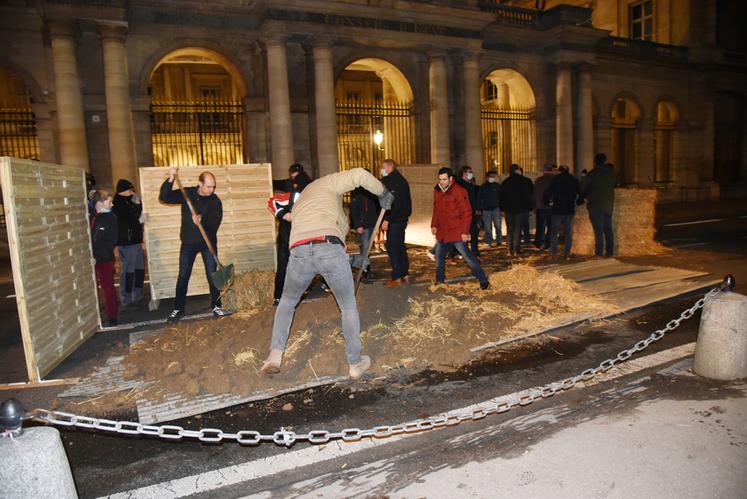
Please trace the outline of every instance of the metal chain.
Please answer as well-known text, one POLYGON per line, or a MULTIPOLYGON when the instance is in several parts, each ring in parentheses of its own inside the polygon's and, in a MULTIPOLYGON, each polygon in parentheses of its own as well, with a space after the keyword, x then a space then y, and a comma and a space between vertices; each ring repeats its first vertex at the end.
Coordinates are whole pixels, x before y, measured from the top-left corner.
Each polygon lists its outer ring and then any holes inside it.
POLYGON ((244 445, 257 445, 267 441, 286 448, 301 440, 314 444, 324 444, 333 440, 352 442, 371 437, 382 438, 407 433, 414 433, 459 424, 466 421, 476 421, 490 415, 504 413, 518 406, 527 406, 539 399, 549 398, 559 392, 571 389, 580 382, 590 380, 601 372, 605 372, 661 339, 666 333, 674 330, 684 321, 690 318, 710 300, 726 288, 722 285, 709 291, 691 307, 682 312, 679 317, 668 322, 666 326, 613 357, 603 361, 597 367, 584 370, 579 374, 532 389, 518 397, 504 401, 489 403, 469 411, 458 414, 445 414, 394 425, 384 425, 366 429, 347 428, 335 433, 325 430, 314 430, 307 433, 296 433, 283 427, 271 434, 263 434, 257 431, 245 430, 234 433, 225 432, 216 428, 205 428, 198 430, 191 430, 175 425, 146 425, 135 422, 113 420, 77 415, 65 412, 36 409, 30 412, 26 419, 34 419, 51 425, 82 428, 129 435, 144 435, 170 440, 179 440, 185 438, 195 438, 203 442, 213 443, 232 440, 244 445))

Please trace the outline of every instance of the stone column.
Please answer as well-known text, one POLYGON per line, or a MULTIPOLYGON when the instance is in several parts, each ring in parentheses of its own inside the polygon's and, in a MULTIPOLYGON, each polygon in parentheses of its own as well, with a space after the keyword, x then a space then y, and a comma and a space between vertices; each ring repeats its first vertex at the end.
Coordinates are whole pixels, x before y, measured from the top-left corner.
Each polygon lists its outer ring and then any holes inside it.
POLYGON ((574 167, 575 175, 580 176, 581 169, 591 170, 593 165, 594 147, 594 139, 592 104, 591 71, 589 67, 582 67, 579 75, 578 130, 577 155, 574 167))
POLYGON ((431 163, 446 166, 450 166, 450 146, 448 100, 445 56, 440 54, 430 56, 429 73, 430 117, 431 163))
POLYGON ((339 164, 337 147, 336 114, 334 90, 333 56, 330 41, 326 39, 322 40, 315 40, 313 51, 315 82, 316 137, 317 141, 317 157, 320 177, 325 175, 339 171, 339 164))
POLYGON ((557 66, 556 97, 556 162, 558 166, 562 165, 573 166, 573 119, 572 96, 571 69, 569 65, 562 64, 557 66))
POLYGON ((75 166, 89 170, 89 165, 83 104, 75 54, 75 45, 72 24, 53 22, 48 25, 51 42, 57 114, 58 142, 60 153, 60 163, 69 166, 75 166))
POLYGON ((112 179, 114 186, 119 179, 126 179, 138 184, 137 165, 135 147, 134 130, 129 89, 129 81, 125 48, 126 27, 122 25, 100 25, 98 29, 102 45, 104 72, 108 134, 112 179))
POLYGON ((269 105, 271 130, 271 148, 273 177, 280 178, 287 176, 287 169, 294 162, 293 137, 289 93, 287 60, 285 39, 281 37, 268 37, 265 41, 267 61, 269 105))
POLYGON ((472 167, 478 183, 482 183, 484 179, 485 169, 483 161, 483 150, 481 124, 480 78, 477 56, 473 54, 467 54, 463 60, 464 80, 464 106, 465 132, 464 143, 466 164, 472 167))

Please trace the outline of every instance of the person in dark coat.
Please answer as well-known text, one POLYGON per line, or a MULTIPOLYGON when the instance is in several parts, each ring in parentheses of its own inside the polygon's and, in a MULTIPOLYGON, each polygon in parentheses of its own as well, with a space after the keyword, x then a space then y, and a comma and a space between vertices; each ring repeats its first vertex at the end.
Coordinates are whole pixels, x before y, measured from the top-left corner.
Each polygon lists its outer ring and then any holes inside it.
POLYGON ((594 232, 595 240, 595 255, 600 256, 604 255, 608 257, 614 255, 614 238, 612 222, 612 216, 614 205, 614 197, 615 173, 611 164, 606 164, 606 154, 600 153, 595 156, 594 167, 581 181, 581 195, 586 199, 589 216, 594 232))
POLYGON ((118 307, 114 283, 114 252, 118 237, 118 224, 117 217, 111 212, 113 204, 111 195, 104 191, 98 190, 93 193, 91 200, 94 206, 95 214, 92 220, 91 231, 92 252, 95 263, 94 268, 97 281, 103 296, 105 314, 107 319, 107 326, 117 326, 118 307))
POLYGON ((387 234, 386 247, 392 269, 391 278, 385 285, 391 287, 410 282, 409 273, 409 261, 405 244, 405 233, 409 218, 412 212, 412 205, 409 184, 397 168, 396 162, 392 159, 385 159, 381 165, 382 182, 387 190, 394 194, 394 201, 391 209, 385 213, 381 228, 387 234))
POLYGON ((524 171, 522 167, 519 167, 519 172, 522 177, 527 184, 529 188, 531 195, 532 204, 530 209, 526 217, 522 219, 521 224, 521 233, 524 243, 529 244, 531 243, 530 225, 530 220, 531 212, 536 209, 534 194, 534 185, 531 178, 524 176, 524 171))
POLYGON ((351 200, 349 208, 351 221, 351 228, 357 232, 359 239, 360 253, 352 258, 352 266, 356 268, 363 268, 363 277, 367 278, 370 265, 368 258, 364 259, 363 255, 368 248, 378 216, 380 210, 377 197, 362 187, 359 187, 351 192, 351 200))
POLYGON ((474 181, 474 174, 471 166, 461 166, 459 179, 455 179, 459 185, 467 191, 470 204, 472 211, 472 219, 470 227, 470 247, 471 251, 475 257, 479 257, 478 243, 479 231, 479 223, 482 213, 478 206, 477 200, 479 188, 474 181))
POLYGON ((477 205, 482 214, 484 229, 484 242, 488 245, 493 244, 493 228, 495 228, 496 235, 495 240, 498 245, 502 244, 502 228, 500 204, 500 184, 497 180, 497 174, 494 170, 487 173, 486 181, 479 189, 477 199, 477 205))
POLYGON ((279 191, 289 193, 288 202, 277 210, 273 211, 275 217, 279 220, 278 231, 276 240, 277 256, 277 270, 274 285, 274 303, 277 304, 282 296, 283 285, 285 281, 286 271, 290 255, 289 242, 291 228, 290 215, 294 204, 303 190, 312 180, 306 173, 302 165, 298 163, 294 163, 289 168, 289 178, 280 180, 273 180, 273 188, 279 191))
POLYGON ((558 168, 560 173, 552 179, 543 195, 543 202, 551 207, 550 251, 553 258, 557 253, 558 238, 560 227, 564 226, 564 238, 565 244, 564 253, 565 259, 569 258, 572 250, 573 234, 573 221, 575 210, 580 198, 580 185, 578 180, 570 174, 567 166, 562 165, 558 168))
POLYGON ((531 181, 522 175, 520 167, 516 164, 511 164, 509 171, 509 177, 504 180, 500 188, 500 208, 505 214, 507 229, 509 253, 512 257, 519 253, 521 244, 521 233, 523 224, 528 219, 529 213, 533 205, 532 191, 530 185, 531 181))
POLYGON ((134 190, 134 185, 126 179, 120 179, 117 184, 116 193, 113 203, 113 212, 117 218, 119 229, 117 247, 120 263, 120 286, 119 291, 120 301, 122 305, 134 304, 142 300, 145 274, 144 265, 144 254, 142 246, 142 236, 143 232, 141 223, 142 211, 142 205, 134 190))
POLYGON ((550 243, 551 209, 544 201, 544 193, 556 174, 555 165, 546 164, 542 175, 535 180, 534 185, 535 213, 536 217, 535 230, 535 239, 534 243, 537 248, 549 249, 550 243))
POLYGON ((188 205, 179 189, 173 190, 174 179, 178 172, 173 166, 169 171, 169 176, 161 186, 159 199, 163 204, 181 205, 180 252, 179 265, 174 304, 174 309, 168 317, 169 322, 177 322, 184 313, 187 291, 196 254, 201 254, 210 290, 212 311, 214 316, 225 316, 231 314, 221 308, 220 292, 213 283, 211 276, 216 270, 217 265, 196 224, 201 223, 216 252, 218 251, 217 234, 223 216, 221 199, 214 193, 216 186, 215 175, 207 171, 200 173, 198 186, 184 188, 194 207, 196 214, 192 215, 188 205))
POLYGON ((489 282, 486 275, 479 262, 467 247, 466 243, 470 236, 469 232, 473 216, 473 210, 468 197, 468 192, 454 179, 452 170, 448 168, 441 168, 438 173, 438 183, 434 191, 434 199, 431 224, 431 230, 437 240, 436 253, 436 284, 442 284, 445 279, 445 264, 446 256, 452 248, 456 248, 470 268, 473 274, 480 282, 481 289, 489 289, 489 282))

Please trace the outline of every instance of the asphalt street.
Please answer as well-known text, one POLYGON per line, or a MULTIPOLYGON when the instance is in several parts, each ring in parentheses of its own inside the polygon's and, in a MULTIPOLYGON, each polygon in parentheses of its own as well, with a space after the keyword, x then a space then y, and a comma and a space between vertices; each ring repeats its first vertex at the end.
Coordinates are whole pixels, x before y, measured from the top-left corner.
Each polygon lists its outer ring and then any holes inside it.
MULTIPOLYGON (((290 448, 268 444, 242 447, 233 443, 165 442, 147 438, 115 436, 77 430, 61 430, 81 498, 117 494, 121 497, 169 497, 191 495, 209 497, 679 497, 743 497, 747 486, 747 385, 743 382, 716 382, 693 375, 688 365, 698 328, 699 314, 644 352, 649 359, 633 369, 502 414, 404 438, 382 439, 355 444, 333 443, 318 447, 300 443, 290 448)), ((316 429, 364 428, 400 423, 465 408, 579 373, 651 334, 695 301, 694 295, 647 310, 632 312, 611 321, 574 326, 490 352, 459 371, 449 374, 432 372, 374 383, 351 383, 288 395, 263 403, 249 404, 174 422, 194 430, 203 427, 271 432, 283 427, 299 433, 316 429)), ((738 292, 747 290, 747 210, 670 207, 658 218, 658 239, 678 252, 654 263, 736 275, 738 292)), ((0 326, 0 361, 19 353, 12 322, 5 319, 0 326)), ((115 349, 126 337, 126 332, 92 337, 92 350, 115 349)), ((1 362, 6 366, 4 375, 23 373, 22 364, 1 362)), ((11 317, 15 302, 6 297, 1 306, 4 317, 11 317)), ((0 281, 3 298, 12 294, 12 282, 3 276, 0 281)), ((91 353, 79 352, 76 357, 82 364, 91 353)), ((33 405, 35 395, 24 394, 33 405)))

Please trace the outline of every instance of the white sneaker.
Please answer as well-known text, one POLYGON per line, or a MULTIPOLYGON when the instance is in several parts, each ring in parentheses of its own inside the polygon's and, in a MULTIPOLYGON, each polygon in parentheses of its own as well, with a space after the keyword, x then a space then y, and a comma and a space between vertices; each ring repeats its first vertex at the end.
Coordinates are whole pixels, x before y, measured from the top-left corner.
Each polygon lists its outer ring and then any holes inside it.
POLYGON ((212 310, 213 315, 217 317, 223 317, 228 316, 232 314, 232 312, 223 309, 217 306, 215 306, 212 310))
POLYGON ((371 363, 371 360, 369 356, 362 356, 360 362, 356 364, 351 364, 349 367, 349 373, 351 378, 356 379, 360 378, 370 367, 371 363))
POLYGON ((271 349, 269 354, 266 360, 260 369, 260 372, 266 376, 271 377, 279 373, 282 361, 283 351, 276 349, 271 349))

